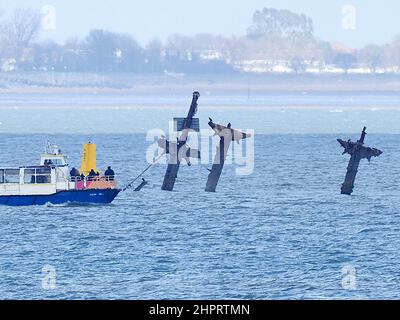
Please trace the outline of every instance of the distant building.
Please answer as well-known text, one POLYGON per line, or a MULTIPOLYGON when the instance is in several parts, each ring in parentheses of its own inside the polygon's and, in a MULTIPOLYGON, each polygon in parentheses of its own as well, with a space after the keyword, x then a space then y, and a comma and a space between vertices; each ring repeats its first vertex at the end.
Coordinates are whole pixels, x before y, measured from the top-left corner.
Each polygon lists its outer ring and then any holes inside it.
POLYGON ((273 65, 272 72, 277 73, 293 73, 294 71, 293 69, 283 64, 278 64, 274 66, 273 65))
POLYGON ((274 61, 269 59, 263 60, 257 59, 259 60, 245 60, 239 61, 234 64, 234 68, 239 71, 243 72, 256 73, 293 73, 294 71, 290 66, 290 62, 285 60, 278 60, 274 61))
POLYGON ((1 65, 0 67, 1 71, 6 72, 10 72, 15 70, 16 68, 16 63, 17 65, 16 59, 12 58, 8 59, 1 60, 1 65))
POLYGON ((321 68, 321 73, 336 74, 342 74, 346 72, 345 69, 331 65, 326 65, 322 70, 321 68))
POLYGON ((316 74, 321 73, 321 68, 313 66, 309 67, 308 66, 305 70, 305 73, 316 74))
POLYGON ((225 61, 227 58, 225 54, 219 51, 215 50, 204 50, 206 51, 201 51, 199 55, 201 60, 209 61, 212 60, 218 60, 225 61))
POLYGON ((255 73, 265 73, 272 72, 272 68, 273 66, 270 60, 243 60, 242 61, 238 61, 234 63, 234 66, 235 70, 242 72, 255 73))
POLYGON ((400 73, 400 68, 397 66, 391 66, 393 67, 389 67, 384 69, 385 71, 385 73, 400 73))
POLYGON ((373 73, 372 69, 371 68, 363 67, 358 67, 354 68, 351 68, 346 71, 350 74, 369 74, 373 73))

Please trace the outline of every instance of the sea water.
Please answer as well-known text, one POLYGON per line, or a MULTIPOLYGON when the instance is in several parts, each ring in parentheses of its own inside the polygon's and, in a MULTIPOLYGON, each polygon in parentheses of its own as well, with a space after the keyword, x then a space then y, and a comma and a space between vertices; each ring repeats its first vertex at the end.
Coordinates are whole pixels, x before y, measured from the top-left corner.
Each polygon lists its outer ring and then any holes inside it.
MULTIPOLYGON (((7 299, 259 299, 335 299, 400 298, 400 165, 400 112, 393 103, 394 97, 371 96, 357 98, 337 97, 329 106, 321 96, 308 97, 309 108, 296 106, 296 101, 304 102, 302 96, 292 97, 291 106, 279 106, 280 99, 265 97, 265 107, 260 96, 256 102, 222 99, 221 104, 208 105, 199 99, 200 124, 205 128, 208 116, 221 123, 231 122, 234 127, 255 130, 254 149, 254 172, 246 176, 236 175, 236 164, 225 165, 216 193, 204 193, 209 164, 182 166, 173 193, 160 190, 166 167, 164 163, 156 165, 144 176, 150 183, 139 192, 129 190, 120 194, 112 204, 82 206, 70 204, 58 206, 0 207, 0 298, 7 299), (341 196, 340 192, 349 156, 343 155, 336 138, 357 140, 364 124, 367 128, 366 144, 384 150, 382 156, 361 163, 353 196, 341 196)), ((174 116, 185 116, 187 106, 172 99, 170 103, 162 104, 170 97, 158 97, 159 106, 146 106, 143 99, 121 109, 118 100, 102 105, 103 99, 86 97, 79 107, 67 108, 75 102, 63 96, 58 97, 57 107, 47 104, 50 98, 44 96, 23 102, 20 96, 6 96, 10 100, 0 108, 0 165, 5 166, 36 164, 45 138, 57 143, 68 156, 70 164, 79 168, 82 144, 89 139, 97 144, 99 169, 103 170, 110 164, 116 172, 120 186, 124 186, 147 166, 146 151, 153 142, 145 140, 147 130, 154 128, 168 129, 168 121, 174 116)))

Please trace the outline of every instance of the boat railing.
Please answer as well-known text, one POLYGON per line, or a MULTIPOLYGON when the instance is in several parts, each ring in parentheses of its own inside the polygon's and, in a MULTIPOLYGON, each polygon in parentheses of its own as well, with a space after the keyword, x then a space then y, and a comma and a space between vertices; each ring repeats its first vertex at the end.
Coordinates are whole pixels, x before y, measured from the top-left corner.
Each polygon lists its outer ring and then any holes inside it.
POLYGON ((72 176, 70 179, 71 182, 75 182, 75 189, 77 190, 94 189, 113 189, 117 187, 117 183, 115 179, 115 176, 88 176, 84 177, 78 176, 72 176))

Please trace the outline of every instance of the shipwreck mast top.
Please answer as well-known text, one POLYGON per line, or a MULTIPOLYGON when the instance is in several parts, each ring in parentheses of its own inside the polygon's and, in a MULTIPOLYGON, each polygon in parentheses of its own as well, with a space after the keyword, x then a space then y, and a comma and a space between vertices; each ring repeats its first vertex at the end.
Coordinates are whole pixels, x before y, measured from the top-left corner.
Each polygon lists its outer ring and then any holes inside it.
POLYGON ((365 125, 361 134, 360 140, 358 141, 360 144, 364 144, 364 142, 366 134, 366 128, 365 125))
POLYGON ((186 143, 188 137, 189 131, 192 125, 193 119, 197 112, 197 108, 198 106, 197 102, 200 96, 200 92, 196 91, 194 93, 193 91, 193 96, 190 108, 188 112, 187 116, 184 121, 183 127, 182 134, 178 140, 180 145, 182 145, 186 143))

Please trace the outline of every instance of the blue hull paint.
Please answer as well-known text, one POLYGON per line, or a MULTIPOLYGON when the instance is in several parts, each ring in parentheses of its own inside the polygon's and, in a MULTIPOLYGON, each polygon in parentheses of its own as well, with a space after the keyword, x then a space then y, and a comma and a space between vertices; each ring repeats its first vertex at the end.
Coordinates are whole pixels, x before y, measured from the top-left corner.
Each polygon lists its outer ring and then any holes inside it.
POLYGON ((90 190, 77 190, 61 191, 51 195, 24 195, 4 196, 0 196, 0 205, 17 206, 44 205, 47 204, 81 203, 84 204, 104 204, 111 203, 119 193, 122 190, 118 189, 94 189, 90 190))

